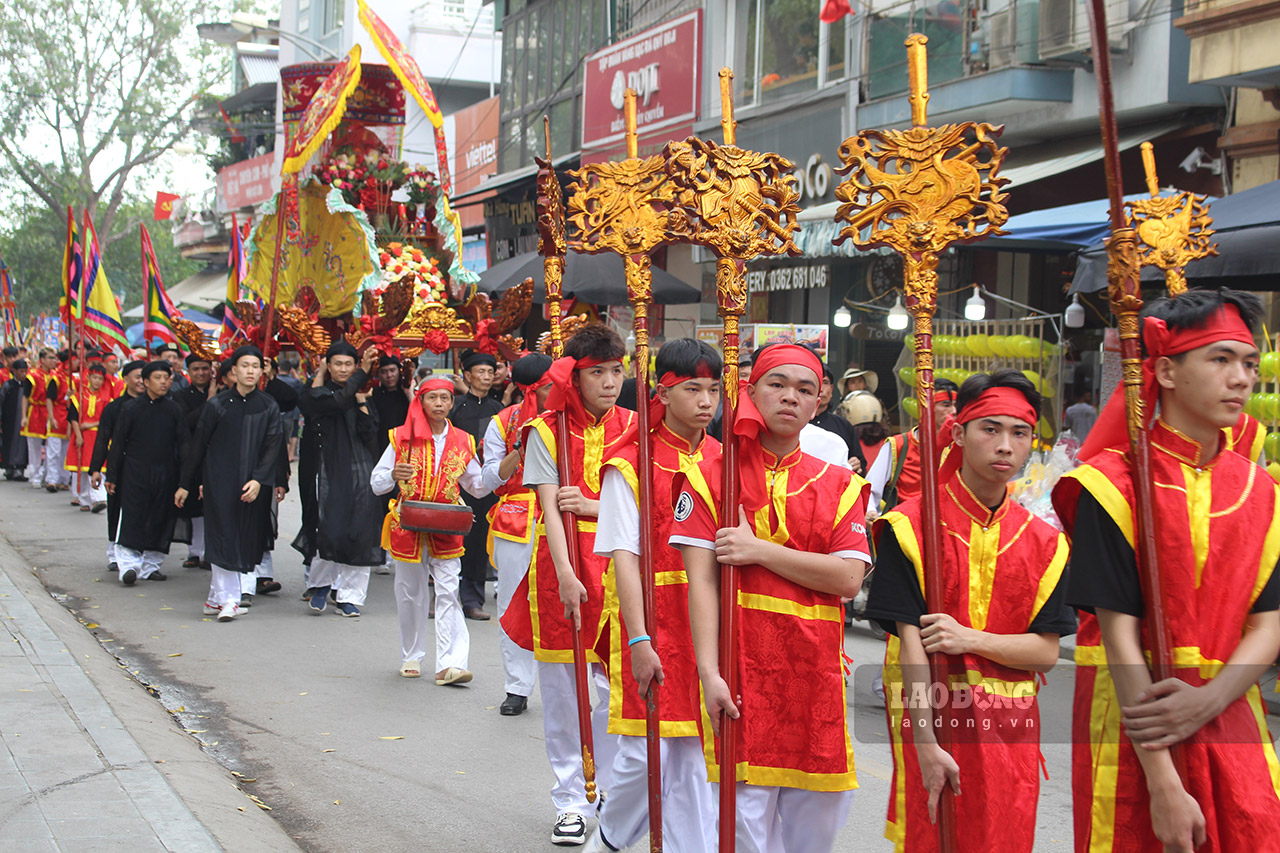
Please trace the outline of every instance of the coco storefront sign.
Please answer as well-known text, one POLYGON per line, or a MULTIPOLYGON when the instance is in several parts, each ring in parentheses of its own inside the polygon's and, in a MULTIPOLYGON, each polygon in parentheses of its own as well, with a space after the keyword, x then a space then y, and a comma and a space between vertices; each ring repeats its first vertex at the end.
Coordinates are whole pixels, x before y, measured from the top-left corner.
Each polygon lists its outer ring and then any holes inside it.
POLYGON ((697 10, 610 46, 586 58, 584 75, 582 149, 606 148, 625 139, 624 96, 627 87, 637 91, 637 129, 640 136, 690 123, 697 117, 699 99, 702 11, 697 10))

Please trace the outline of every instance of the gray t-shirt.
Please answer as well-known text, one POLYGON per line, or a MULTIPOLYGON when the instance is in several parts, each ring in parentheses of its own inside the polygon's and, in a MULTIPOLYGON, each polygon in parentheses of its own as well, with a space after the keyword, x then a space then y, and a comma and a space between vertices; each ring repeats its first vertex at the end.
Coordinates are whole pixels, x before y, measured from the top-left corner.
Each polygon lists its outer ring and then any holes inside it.
POLYGON ((558 466, 537 430, 529 430, 524 462, 523 485, 530 487, 546 484, 560 486, 558 466))

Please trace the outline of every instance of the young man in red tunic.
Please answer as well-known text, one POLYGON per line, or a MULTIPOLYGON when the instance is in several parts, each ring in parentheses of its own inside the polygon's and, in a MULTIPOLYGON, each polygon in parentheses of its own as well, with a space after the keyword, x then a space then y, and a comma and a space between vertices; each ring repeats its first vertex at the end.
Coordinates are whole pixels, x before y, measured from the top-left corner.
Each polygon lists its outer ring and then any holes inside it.
POLYGON ((106 492, 101 486, 93 487, 91 477, 90 464, 103 411, 112 400, 112 388, 106 384, 106 375, 99 356, 97 363, 91 358, 87 374, 87 384, 83 397, 84 411, 80 412, 81 395, 73 395, 68 404, 68 419, 72 433, 67 451, 65 469, 75 475, 75 492, 82 511, 100 512, 106 508, 106 492))
POLYGON ((40 489, 48 482, 56 487, 57 477, 50 475, 45 456, 45 443, 48 432, 49 415, 46 400, 49 379, 57 364, 56 352, 52 348, 44 347, 39 350, 37 363, 29 371, 27 380, 31 389, 27 397, 27 407, 22 420, 21 435, 26 437, 28 444, 28 477, 32 488, 40 489))
POLYGON ((613 332, 600 324, 585 327, 564 342, 564 355, 548 370, 553 384, 543 413, 525 428, 524 485, 537 490, 542 512, 532 564, 500 624, 511 637, 534 652, 542 701, 546 750, 555 778, 551 796, 558 816, 552 831, 553 844, 581 845, 586 839, 585 816, 593 810, 585 794, 573 662, 573 626, 580 625, 598 701, 592 720, 598 790, 607 790, 617 737, 608 734, 609 683, 596 644, 603 613, 603 575, 608 562, 594 553, 603 461, 616 453, 620 441, 632 426, 636 413, 615 406, 623 379, 624 342, 613 332), (580 581, 569 561, 562 512, 575 512, 576 518, 580 581), (557 413, 567 413, 568 447, 559 447, 556 435, 557 413), (556 461, 564 455, 571 477, 562 484, 556 461))
MULTIPOLYGON (((435 631, 436 661, 434 673, 437 685, 462 684, 473 679, 468 667, 469 635, 459 597, 463 535, 423 533, 400 527, 400 501, 392 501, 383 526, 382 545, 396 562, 395 589, 402 650, 400 675, 411 678, 421 677, 431 599, 428 577, 434 582, 436 594, 435 631)), ((453 385, 449 379, 428 379, 418 387, 404 424, 390 431, 390 442, 370 475, 372 492, 384 496, 400 483, 400 500, 424 501, 442 504, 461 504, 461 488, 478 498, 489 492, 483 485, 473 437, 447 420, 453 403, 453 385)))
MULTIPOLYGON (((520 403, 509 406, 491 418, 484 435, 483 473, 485 485, 499 498, 489 513, 489 555, 498 575, 496 586, 498 619, 505 614, 516 590, 527 573, 533 556, 535 533, 541 514, 537 493, 523 484, 523 450, 521 437, 525 426, 541 412, 551 389, 548 372, 553 360, 544 353, 531 353, 517 360, 510 370, 511 381, 525 395, 520 403)), ((500 627, 500 646, 505 678, 505 697, 499 709, 502 716, 517 716, 525 712, 536 678, 536 663, 532 652, 520 646, 500 627)))
POLYGON ((1226 290, 1189 292, 1148 305, 1143 318, 1143 403, 1149 429, 1159 567, 1165 620, 1174 654, 1175 677, 1154 684, 1148 663, 1155 626, 1145 622, 1146 599, 1136 562, 1133 485, 1122 393, 1114 393, 1079 454, 1085 463, 1059 481, 1053 502, 1074 542, 1069 600, 1083 612, 1077 656, 1073 775, 1077 851, 1259 851, 1276 849, 1275 833, 1280 821, 1280 767, 1267 729, 1257 681, 1280 652, 1280 587, 1275 570, 1280 553, 1280 502, 1277 487, 1255 462, 1227 449, 1224 431, 1236 424, 1257 376, 1259 357, 1252 330, 1262 310, 1255 295, 1226 290), (1185 760, 1186 776, 1180 779, 1170 748, 1176 745, 1185 760))
POLYGON ((895 767, 885 832, 898 852, 938 850, 937 805, 945 785, 956 793, 959 851, 1029 853, 1034 847, 1040 764, 1040 734, 1036 674, 1049 671, 1058 660, 1059 636, 1075 631, 1075 616, 1065 602, 1068 548, 1064 536, 1009 498, 1006 484, 1018 474, 1029 455, 1042 400, 1030 381, 1015 369, 971 376, 958 391, 956 417, 944 425, 942 437, 951 446, 939 474, 943 610, 927 612, 924 589, 922 496, 904 502, 875 523, 876 577, 866 612, 890 633, 884 678, 895 767), (930 706, 929 653, 947 654, 951 683, 947 724, 953 734, 950 754, 938 744, 930 706))
POLYGON ((656 390, 650 401, 652 518, 646 546, 653 549, 655 613, 645 620, 639 555, 641 546, 638 445, 630 439, 605 465, 595 552, 613 559, 605 580, 610 686, 609 731, 620 736, 608 800, 601 809, 599 826, 586 847, 595 853, 625 849, 639 841, 649 829, 645 697, 651 684, 656 684, 660 721, 664 849, 672 853, 705 853, 716 848, 716 804, 707 778, 699 731, 701 705, 689 623, 688 590, 681 553, 668 543, 674 519, 673 483, 678 475, 720 454, 720 443, 704 433, 716 412, 720 396, 721 359, 706 342, 677 338, 662 345, 655 362, 656 390))
MULTIPOLYGON (((45 397, 45 405, 47 414, 45 490, 49 492, 69 489, 69 474, 65 468, 70 430, 67 418, 68 395, 73 392, 75 384, 73 376, 78 368, 78 361, 69 349, 64 349, 57 354, 59 365, 48 378, 45 397)), ((72 504, 79 504, 78 499, 73 499, 72 504)))
POLYGON ((730 519, 719 515, 724 459, 707 460, 678 479, 671 543, 680 548, 687 574, 692 641, 711 730, 702 731, 710 781, 720 782, 718 756, 721 712, 734 718, 737 755, 737 851, 829 851, 846 819, 857 782, 847 722, 842 648, 844 629, 842 600, 856 596, 870 557, 865 528, 866 483, 848 470, 825 463, 800 451, 799 434, 816 410, 821 383, 822 365, 812 351, 796 345, 773 345, 757 351, 749 385, 740 393, 732 439, 739 445, 740 506, 730 519), (733 697, 719 668, 720 564, 738 565, 736 657, 739 694, 733 697))

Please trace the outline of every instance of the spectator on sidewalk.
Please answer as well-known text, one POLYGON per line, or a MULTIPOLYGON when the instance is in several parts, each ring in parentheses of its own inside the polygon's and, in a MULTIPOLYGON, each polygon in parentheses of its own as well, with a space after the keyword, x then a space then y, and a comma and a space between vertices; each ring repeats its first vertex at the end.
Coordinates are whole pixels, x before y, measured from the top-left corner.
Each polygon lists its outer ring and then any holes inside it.
POLYGON ((1063 414, 1064 424, 1082 444, 1085 440, 1097 419, 1098 414, 1093 405, 1092 391, 1086 390, 1077 397, 1077 402, 1067 408, 1063 414))

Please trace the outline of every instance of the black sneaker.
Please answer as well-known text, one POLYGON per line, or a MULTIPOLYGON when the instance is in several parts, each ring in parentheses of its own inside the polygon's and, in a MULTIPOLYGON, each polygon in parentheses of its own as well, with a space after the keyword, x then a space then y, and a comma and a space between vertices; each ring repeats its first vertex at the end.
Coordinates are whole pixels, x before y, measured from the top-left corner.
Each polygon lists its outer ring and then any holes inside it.
POLYGON ((118 573, 119 570, 118 563, 112 560, 109 564, 108 569, 109 573, 118 573))
POLYGON ((252 606, 253 595, 245 593, 247 594, 242 594, 240 601, 240 608, 248 608, 252 606))
POLYGON ((503 716, 520 716, 527 708, 527 697, 522 696, 515 694, 507 693, 506 698, 500 706, 500 714, 503 716))
POLYGON ((152 581, 165 581, 169 578, 160 571, 155 571, 150 575, 145 578, 145 580, 152 581))
POLYGON ((132 586, 137 579, 137 572, 133 569, 128 569, 123 572, 120 577, 121 583, 126 586, 132 586))

